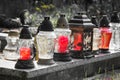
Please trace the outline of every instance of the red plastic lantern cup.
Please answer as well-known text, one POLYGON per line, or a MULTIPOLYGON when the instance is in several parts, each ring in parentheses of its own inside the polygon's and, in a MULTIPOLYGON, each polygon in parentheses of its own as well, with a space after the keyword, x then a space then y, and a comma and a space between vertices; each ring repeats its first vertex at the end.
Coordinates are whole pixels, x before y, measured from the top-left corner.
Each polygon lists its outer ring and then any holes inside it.
POLYGON ((101 37, 100 46, 99 47, 101 51, 105 53, 106 52, 108 52, 109 48, 110 41, 112 36, 112 34, 111 30, 110 30, 107 28, 102 28, 100 29, 101 33, 101 37))
POLYGON ((64 36, 60 36, 58 39, 58 43, 59 47, 58 51, 62 54, 63 52, 63 54, 67 51, 68 45, 68 40, 69 42, 68 37, 64 36))
POLYGON ((30 58, 31 54, 31 49, 27 47, 21 47, 20 50, 19 54, 20 52, 20 60, 30 60, 31 56, 30 58))

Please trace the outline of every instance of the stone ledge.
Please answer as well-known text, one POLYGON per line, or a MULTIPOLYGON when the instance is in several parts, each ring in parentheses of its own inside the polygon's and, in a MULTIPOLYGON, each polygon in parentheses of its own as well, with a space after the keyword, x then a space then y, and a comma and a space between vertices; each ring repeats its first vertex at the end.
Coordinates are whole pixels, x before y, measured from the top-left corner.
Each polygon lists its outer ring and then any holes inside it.
POLYGON ((103 56, 93 58, 89 59, 74 59, 70 62, 57 62, 53 65, 47 65, 49 66, 43 65, 37 65, 35 61, 34 64, 35 62, 35 68, 31 69, 24 69, 26 70, 20 69, 15 69, 14 67, 16 62, 14 61, 0 60, 0 80, 80 80, 85 77, 91 76, 97 73, 102 73, 106 70, 118 69, 120 66, 120 62, 119 64, 120 58, 120 53, 118 52, 114 52, 116 53, 108 54, 107 54, 103 56))

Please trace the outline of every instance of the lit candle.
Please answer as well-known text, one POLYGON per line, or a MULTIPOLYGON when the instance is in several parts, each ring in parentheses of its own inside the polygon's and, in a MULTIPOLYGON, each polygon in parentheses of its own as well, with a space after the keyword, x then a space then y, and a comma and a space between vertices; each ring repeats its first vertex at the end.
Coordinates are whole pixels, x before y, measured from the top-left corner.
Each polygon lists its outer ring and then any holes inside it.
POLYGON ((23 47, 21 48, 20 49, 20 60, 29 60, 30 58, 31 49, 27 47, 23 47))

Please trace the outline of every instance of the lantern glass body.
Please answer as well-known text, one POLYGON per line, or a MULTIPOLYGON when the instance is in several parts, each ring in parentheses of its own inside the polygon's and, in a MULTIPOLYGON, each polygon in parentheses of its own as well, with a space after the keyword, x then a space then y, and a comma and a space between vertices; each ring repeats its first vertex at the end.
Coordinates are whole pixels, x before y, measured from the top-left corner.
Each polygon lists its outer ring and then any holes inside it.
POLYGON ((3 52, 5 59, 12 60, 17 60, 19 58, 19 54, 17 52, 18 41, 18 37, 14 36, 8 36, 7 39, 7 44, 4 50, 3 51, 3 52))
POLYGON ((19 41, 18 52, 20 56, 20 60, 30 60, 31 58, 31 53, 32 49, 31 51, 32 47, 32 43, 33 45, 32 39, 19 39, 19 41))
POLYGON ((73 29, 73 31, 71 27, 72 32, 71 39, 71 43, 72 45, 71 50, 76 51, 83 51, 87 52, 88 51, 92 51, 92 42, 93 34, 92 29, 90 29, 78 28, 80 27, 76 28, 76 30, 73 29))
POLYGON ((94 28, 93 31, 93 36, 92 49, 93 53, 94 51, 98 51, 99 50, 100 40, 100 36, 101 36, 99 28, 94 28))
POLYGON ((88 51, 92 51, 92 37, 93 39, 92 29, 88 29, 90 30, 84 31, 83 36, 83 51, 87 52, 88 51))
POLYGON ((71 41, 70 39, 71 43, 71 51, 82 51, 83 49, 82 50, 83 37, 83 30, 84 29, 80 28, 75 27, 77 28, 74 27, 70 29, 72 30, 72 32, 70 38, 71 36, 71 41))
POLYGON ((74 26, 73 27, 71 26, 72 33, 71 34, 71 48, 70 52, 73 58, 80 58, 84 59, 85 58, 90 58, 95 56, 91 54, 93 49, 93 27, 90 26, 92 25, 88 26, 89 25, 82 27, 81 25, 80 27, 76 26, 78 27, 74 26))
POLYGON ((55 40, 56 36, 55 36, 54 32, 50 31, 39 31, 38 35, 36 37, 37 44, 39 55, 39 59, 53 59, 53 56, 55 44, 55 40))
POLYGON ((110 44, 110 49, 113 50, 120 50, 120 24, 118 23, 110 23, 110 27, 112 31, 112 36, 110 44))
POLYGON ((54 52, 56 53, 65 54, 69 52, 69 44, 70 38, 71 30, 67 29, 57 28, 55 30, 56 37, 57 36, 55 45, 55 49, 54 52))
POLYGON ((112 32, 110 28, 102 27, 101 29, 100 27, 101 37, 100 44, 99 48, 102 50, 109 50, 109 46, 112 35, 112 32))

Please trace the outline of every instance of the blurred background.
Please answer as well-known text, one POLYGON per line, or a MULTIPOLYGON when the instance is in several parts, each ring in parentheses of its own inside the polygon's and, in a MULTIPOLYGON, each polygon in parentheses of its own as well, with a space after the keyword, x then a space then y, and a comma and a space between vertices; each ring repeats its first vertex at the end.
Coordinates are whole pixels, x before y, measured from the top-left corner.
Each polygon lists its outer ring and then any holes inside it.
POLYGON ((55 11, 56 11, 56 9, 59 11, 67 12, 67 10, 71 10, 72 12, 72 9, 75 10, 77 9, 77 11, 80 10, 86 10, 86 11, 91 13, 90 15, 96 14, 97 15, 104 12, 105 13, 106 13, 110 14, 111 12, 111 11, 115 10, 120 11, 120 0, 2 0, 0 3, 0 13, 6 14, 7 16, 14 17, 18 16, 21 11, 22 10, 27 9, 32 12, 35 11, 43 12, 43 14, 45 10, 45 12, 47 11, 51 11, 51 9, 55 11))
POLYGON ((86 11, 88 16, 90 17, 93 16, 97 16, 97 19, 100 19, 101 15, 106 14, 108 15, 108 18, 112 13, 114 11, 118 11, 119 13, 120 9, 120 0, 2 0, 0 3, 0 14, 4 14, 9 17, 15 18, 20 16, 20 14, 24 11, 28 13, 25 15, 27 20, 28 24, 32 26, 37 26, 40 22, 41 24, 41 21, 45 15, 47 15, 51 16, 51 20, 55 26, 56 22, 56 20, 59 16, 59 13, 64 13, 66 14, 66 18, 69 20, 71 17, 75 15, 75 13, 82 11, 86 11))

